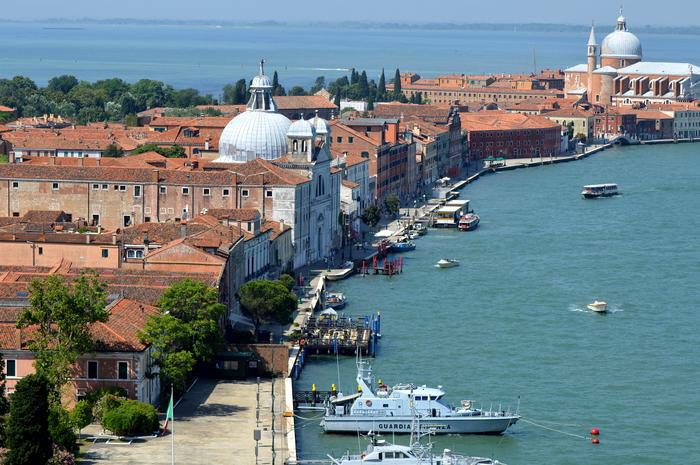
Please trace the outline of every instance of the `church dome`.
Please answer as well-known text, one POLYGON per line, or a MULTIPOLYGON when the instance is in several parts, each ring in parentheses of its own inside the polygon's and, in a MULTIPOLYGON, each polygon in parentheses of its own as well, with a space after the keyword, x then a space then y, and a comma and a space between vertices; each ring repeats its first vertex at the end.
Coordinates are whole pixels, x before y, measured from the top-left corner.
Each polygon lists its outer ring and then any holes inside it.
POLYGON ((319 118, 317 114, 312 121, 314 125, 315 129, 317 135, 326 135, 330 134, 330 129, 328 123, 325 119, 319 118))
POLYGON ((247 106, 246 111, 232 119, 225 127, 220 137, 219 144, 219 150, 220 156, 214 162, 235 163, 243 163, 256 158, 271 160, 277 159, 286 154, 288 149, 287 138, 287 132, 291 123, 289 119, 277 112, 277 108, 272 95, 272 81, 264 74, 263 61, 260 65, 260 73, 254 78, 250 87, 251 96, 247 106))
POLYGON ((307 120, 301 119, 292 123, 289 127, 286 135, 290 138, 313 138, 315 135, 315 129, 311 122, 307 120))
POLYGON ((268 160, 272 160, 280 157, 287 153, 287 131, 291 124, 289 119, 277 112, 253 111, 248 110, 237 116, 227 124, 221 135, 219 145, 220 158, 215 161, 234 163, 246 162, 255 158, 262 158, 268 160))
POLYGON ((625 16, 620 16, 617 21, 616 29, 603 40, 601 47, 601 57, 605 58, 642 59, 642 46, 640 41, 635 35, 628 31, 625 16))

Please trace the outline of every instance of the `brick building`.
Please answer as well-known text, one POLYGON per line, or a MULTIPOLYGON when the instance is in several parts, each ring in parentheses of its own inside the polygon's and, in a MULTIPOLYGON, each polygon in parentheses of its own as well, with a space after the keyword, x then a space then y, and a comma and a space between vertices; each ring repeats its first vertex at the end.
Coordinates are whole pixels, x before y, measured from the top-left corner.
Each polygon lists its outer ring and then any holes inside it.
POLYGON ((561 146, 561 125, 540 116, 530 115, 512 114, 500 111, 483 111, 476 113, 461 114, 462 128, 466 131, 472 160, 479 160, 489 157, 520 158, 543 157, 555 156, 559 155, 561 146))

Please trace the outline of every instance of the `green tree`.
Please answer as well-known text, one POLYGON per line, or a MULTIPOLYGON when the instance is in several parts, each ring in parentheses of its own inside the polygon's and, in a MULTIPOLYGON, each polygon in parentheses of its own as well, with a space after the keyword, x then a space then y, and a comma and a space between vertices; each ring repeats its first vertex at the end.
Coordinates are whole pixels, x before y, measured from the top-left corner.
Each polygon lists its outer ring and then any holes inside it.
POLYGON ((283 274, 279 277, 278 281, 282 283, 289 291, 293 290, 295 286, 295 281, 294 277, 288 274, 283 274))
POLYGON ((340 92, 338 91, 334 96, 334 100, 333 102, 336 107, 340 108, 341 98, 340 92))
POLYGON ((59 402, 52 402, 49 408, 49 434, 53 443, 59 447, 73 453, 78 451, 76 440, 77 440, 73 427, 69 413, 61 406, 59 402))
POLYGON ((124 400, 119 406, 106 412, 103 417, 102 422, 103 427, 113 432, 118 435, 133 436, 150 434, 158 430, 159 425, 158 418, 158 414, 155 408, 151 405, 133 400, 124 400))
POLYGON ((75 76, 69 75, 64 75, 56 77, 49 80, 47 87, 48 90, 62 93, 67 94, 73 88, 78 85, 79 81, 75 76))
POLYGON ((359 77, 358 83, 358 87, 361 99, 366 99, 370 97, 369 92, 369 85, 366 72, 363 70, 359 77))
POLYGON ((379 208, 375 204, 371 204, 365 208, 362 214, 361 219, 365 224, 371 228, 374 228, 379 222, 381 218, 381 214, 379 208))
POLYGON ((112 143, 113 144, 109 144, 103 153, 104 158, 105 157, 120 157, 124 155, 124 152, 119 145, 112 143))
POLYGON ((141 335, 141 340, 152 345, 154 360, 161 369, 161 385, 165 388, 172 383, 179 391, 184 388, 187 378, 197 363, 209 361, 223 341, 223 337, 219 323, 225 315, 226 307, 218 302, 218 294, 216 290, 198 281, 186 279, 173 284, 157 302, 162 314, 149 319, 141 335))
POLYGON ((9 450, 7 454, 5 464, 10 465, 30 465, 45 464, 52 455, 52 444, 49 432, 49 382, 39 374, 32 374, 23 378, 17 383, 15 391, 10 400, 10 413, 6 433, 6 444, 9 450))
POLYGON ((394 216, 398 215, 400 207, 400 201, 398 197, 394 194, 390 194, 385 198, 384 202, 384 206, 387 214, 394 216))
POLYGON ((307 94, 303 87, 299 86, 294 86, 289 90, 288 95, 293 96, 302 96, 307 95, 307 94))
MULTIPOLYGON (((401 84, 401 78, 400 71, 397 67, 395 74, 395 76, 393 80, 394 90, 393 94, 393 98, 400 101, 402 96, 403 96, 401 84)), ((404 98, 405 100, 405 95, 404 98)))
POLYGON ((385 101, 387 92, 386 89, 386 83, 385 72, 382 67, 382 70, 377 88, 377 92, 376 96, 375 101, 380 102, 385 101))
POLYGON ((5 362, 0 352, 0 447, 5 447, 6 427, 6 416, 9 411, 9 403, 5 391, 6 385, 5 362))
POLYGON ((284 87, 280 85, 277 71, 274 71, 272 85, 273 89, 272 90, 274 96, 282 96, 286 95, 284 87))
POLYGON ((296 308, 297 302, 296 296, 290 292, 285 285, 278 281, 258 280, 246 283, 240 288, 239 293, 241 304, 243 308, 243 312, 251 318, 255 326, 256 335, 261 325, 267 323, 288 323, 291 319, 292 314, 296 308))
POLYGON ((318 76, 315 80, 315 81, 314 85, 310 88, 309 94, 314 94, 319 91, 323 89, 325 86, 325 77, 323 76, 318 76))
POLYGON ((134 114, 139 111, 138 103, 133 95, 129 92, 126 92, 121 95, 119 101, 123 116, 124 115, 134 114))
POLYGON ((359 75, 354 67, 353 69, 352 67, 351 71, 350 84, 353 85, 353 84, 357 84, 359 80, 359 75))
POLYGON ((85 399, 78 401, 73 409, 70 413, 70 419, 72 426, 80 432, 81 430, 91 424, 93 417, 93 405, 85 399))
POLYGON ((142 144, 138 146, 133 150, 131 151, 131 155, 144 153, 149 152, 155 152, 159 154, 168 158, 185 158, 186 154, 184 148, 178 145, 174 145, 170 147, 164 148, 154 144, 142 144))
POLYGON ((223 92, 223 102, 227 104, 244 104, 247 100, 246 79, 239 79, 234 85, 228 84, 224 87, 223 92))
POLYGON ((27 348, 36 353, 35 366, 38 372, 47 379, 54 393, 58 396, 60 387, 64 385, 70 375, 70 368, 80 355, 91 352, 94 348, 94 342, 89 330, 91 323, 108 321, 109 313, 105 310, 106 302, 105 285, 100 282, 94 274, 83 273, 69 285, 64 282, 59 276, 53 275, 43 279, 33 279, 29 285, 30 297, 30 306, 21 311, 17 325, 20 328, 34 327, 34 335, 27 348))
POLYGON ((171 100, 172 92, 172 88, 159 81, 147 79, 143 79, 138 81, 130 86, 130 92, 134 97, 138 103, 140 111, 149 108, 164 106, 171 100))

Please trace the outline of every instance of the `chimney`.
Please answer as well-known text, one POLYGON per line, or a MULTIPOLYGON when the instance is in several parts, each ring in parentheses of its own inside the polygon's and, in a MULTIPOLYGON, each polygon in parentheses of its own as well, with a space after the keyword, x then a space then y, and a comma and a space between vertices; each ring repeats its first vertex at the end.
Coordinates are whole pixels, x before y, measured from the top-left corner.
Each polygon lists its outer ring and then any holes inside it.
POLYGON ((210 141, 208 138, 205 142, 205 143, 204 147, 205 151, 209 151, 210 149, 210 141))
POLYGON ((153 169, 152 172, 152 177, 153 175, 152 182, 158 184, 159 178, 159 170, 157 169, 153 169))
POLYGON ((84 166, 84 158, 82 157, 80 157, 78 158, 79 162, 79 166, 82 167, 84 166))
POLYGON ((96 165, 97 167, 101 166, 100 163, 100 158, 98 158, 100 157, 96 158, 96 165))
POLYGON ((115 245, 117 244, 117 234, 118 233, 114 232, 112 234, 112 244, 115 245))
POLYGON ((279 222, 280 228, 280 232, 283 232, 285 228, 285 225, 284 220, 280 220, 279 222))
POLYGON ((187 224, 185 221, 181 221, 180 226, 180 237, 182 238, 187 237, 187 224))
POLYGON ((55 158, 54 156, 50 156, 50 163, 51 165, 55 165, 55 158))
POLYGON ((84 243, 89 244, 90 244, 90 236, 89 234, 85 234, 85 238, 86 242, 84 243))

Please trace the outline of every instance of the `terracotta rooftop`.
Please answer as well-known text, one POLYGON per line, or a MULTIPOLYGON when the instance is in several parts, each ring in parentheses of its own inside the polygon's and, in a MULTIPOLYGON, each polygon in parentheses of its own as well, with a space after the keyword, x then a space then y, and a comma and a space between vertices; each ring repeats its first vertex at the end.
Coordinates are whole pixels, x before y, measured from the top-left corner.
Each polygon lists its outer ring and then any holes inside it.
POLYGON ((392 117, 399 118, 418 117, 425 120, 444 124, 448 123, 453 107, 448 104, 405 104, 404 103, 379 103, 375 104, 374 115, 378 117, 392 117))
POLYGON ((538 115, 527 115, 503 112, 504 111, 482 111, 475 113, 467 113, 460 115, 462 129, 469 131, 497 131, 527 129, 538 129, 559 128, 560 125, 550 120, 538 115))
POLYGON ((254 221, 261 218, 258 209, 246 208, 239 208, 237 209, 207 209, 207 214, 212 216, 218 220, 243 221, 254 221))

